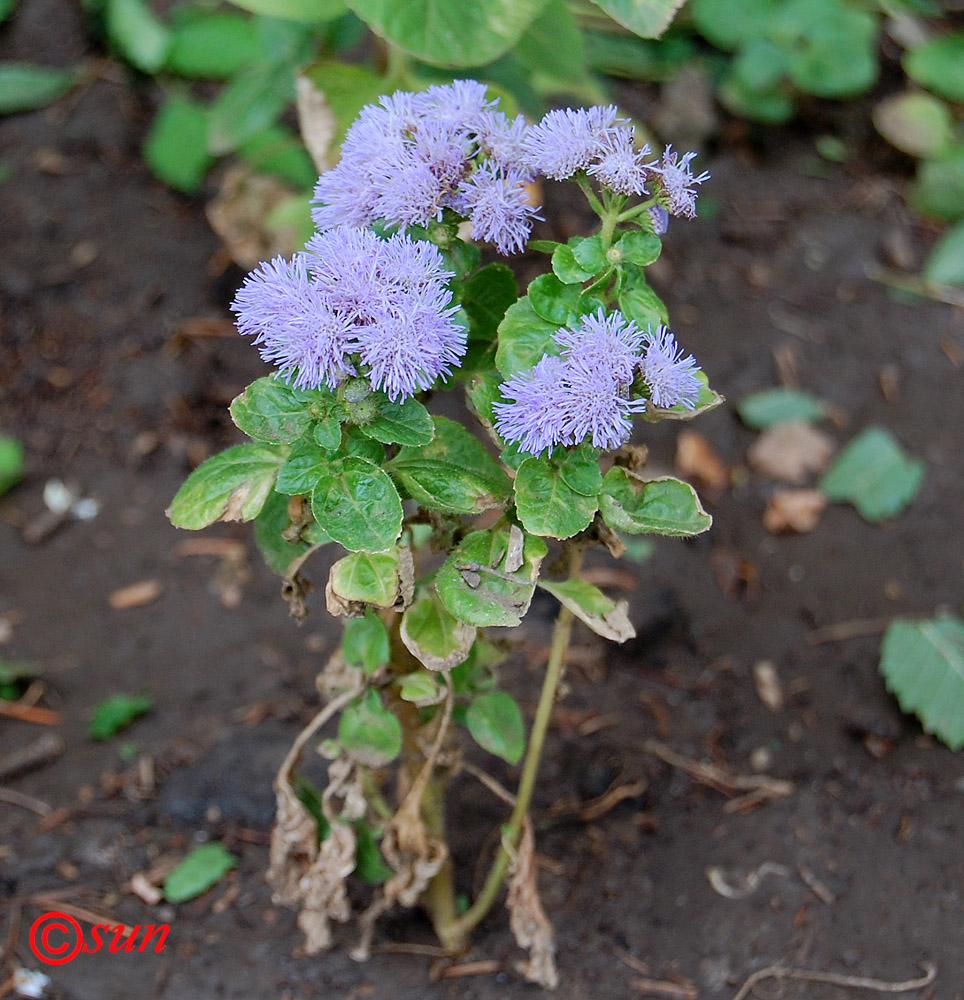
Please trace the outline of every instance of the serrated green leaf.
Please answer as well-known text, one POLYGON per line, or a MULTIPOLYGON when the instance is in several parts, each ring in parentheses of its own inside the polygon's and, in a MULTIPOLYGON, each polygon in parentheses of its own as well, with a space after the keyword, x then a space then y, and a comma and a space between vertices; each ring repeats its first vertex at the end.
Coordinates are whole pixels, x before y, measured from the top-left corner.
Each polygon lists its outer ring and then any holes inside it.
POLYGON ((929 257, 924 267, 923 273, 926 280, 935 284, 950 285, 964 285, 964 223, 960 223, 943 235, 929 257))
POLYGON ((293 542, 285 539, 282 534, 292 525, 289 513, 289 496, 272 491, 255 520, 255 540, 268 567, 277 574, 285 576, 292 563, 303 556, 312 545, 321 545, 330 541, 327 535, 314 523, 302 531, 301 538, 293 542))
POLYGON ((957 102, 964 101, 964 31, 944 33, 915 47, 904 55, 902 63, 907 74, 918 83, 941 96, 957 102))
POLYGON ((926 732, 934 733, 953 750, 964 748, 964 622, 954 616, 927 621, 894 620, 887 629, 882 643, 880 667, 888 688, 897 698, 903 711, 917 714, 926 732))
MULTIPOLYGON (((341 605, 370 605, 380 608, 388 608, 396 605, 402 585, 400 578, 400 550, 396 548, 388 552, 357 552, 343 558, 333 564, 330 571, 328 588, 341 605)), ((329 610, 336 613, 332 606, 332 602, 329 598, 329 610)))
POLYGON ((190 194, 198 191, 214 159, 207 150, 208 117, 206 108, 187 97, 177 94, 170 94, 153 120, 144 147, 144 159, 157 177, 174 189, 190 194))
POLYGON ((600 590, 586 581, 572 579, 565 581, 540 581, 539 586, 554 596, 577 617, 595 632, 605 638, 621 643, 635 636, 635 631, 627 615, 628 602, 624 601, 614 602, 600 590))
POLYGON ((541 564, 548 550, 544 541, 536 536, 519 533, 518 541, 514 540, 508 526, 495 529, 486 529, 468 534, 450 556, 436 576, 436 589, 447 610, 455 617, 470 625, 481 627, 498 625, 517 626, 528 610, 541 564), (522 549, 510 565, 518 565, 518 569, 507 571, 507 556, 511 556, 510 544, 522 549))
POLYGON ((0 496, 22 479, 24 464, 24 453, 22 445, 16 439, 0 435, 0 496))
POLYGON ((678 537, 689 537, 708 530, 713 520, 704 510, 694 489, 685 482, 669 477, 652 480, 644 483, 633 479, 625 469, 615 466, 604 477, 603 490, 599 498, 601 512, 606 524, 612 528, 634 534, 657 534, 678 537))
POLYGON ((493 263, 479 270, 463 283, 460 304, 470 318, 469 337, 473 340, 492 341, 508 309, 518 299, 518 289, 513 272, 505 265, 493 263))
POLYGON ((641 268, 631 264, 627 264, 620 268, 620 278, 617 290, 617 301, 622 314, 632 320, 644 331, 662 324, 668 323, 668 313, 664 304, 648 284, 641 268))
POLYGON ((294 99, 294 75, 289 67, 272 64, 254 66, 248 71, 233 78, 222 90, 209 109, 208 153, 218 156, 234 151, 252 137, 273 123, 294 99))
POLYGON ((275 486, 276 492, 290 496, 301 494, 310 495, 320 481, 331 475, 337 461, 329 452, 322 448, 310 437, 305 437, 294 445, 284 463, 279 470, 275 486))
POLYGON ((77 80, 74 71, 22 62, 0 61, 0 114, 7 114, 30 110, 51 104, 68 92, 77 80))
POLYGON ((172 33, 156 16, 144 0, 107 0, 106 15, 106 26, 108 37, 128 61, 143 72, 151 74, 158 72, 165 64, 172 42, 172 33))
POLYGON ((382 705, 381 696, 373 689, 368 689, 362 697, 346 707, 339 720, 338 739, 347 753, 366 766, 381 767, 391 762, 400 754, 402 747, 402 728, 398 719, 382 705))
POLYGON ((88 724, 88 734, 92 739, 100 741, 111 739, 119 732, 127 727, 137 718, 148 712, 153 704, 153 699, 147 695, 134 696, 126 695, 114 695, 101 702, 94 708, 88 724))
POLYGON ((451 615, 443 605, 434 587, 428 587, 419 591, 414 601, 405 611, 401 619, 400 635, 404 644, 421 663, 432 671, 447 671, 463 662, 469 654, 476 636, 476 629, 451 615))
POLYGON ((784 387, 777 387, 756 392, 742 398, 737 404, 737 412, 746 426, 754 430, 764 430, 781 423, 797 420, 811 423, 822 419, 825 415, 824 405, 819 399, 805 392, 784 387))
POLYGON ((234 5, 253 13, 270 17, 306 23, 318 23, 328 21, 340 16, 348 9, 344 0, 230 0, 234 5))
POLYGON ((306 390, 298 389, 273 376, 268 376, 256 380, 231 402, 230 415, 238 428, 256 440, 286 444, 294 442, 301 438, 315 419, 328 413, 334 404, 334 397, 322 390, 306 390))
POLYGON ((560 449, 552 454, 552 464, 558 468, 559 474, 568 487, 578 493, 588 497, 596 497, 601 490, 603 478, 599 463, 601 452, 586 441, 573 448, 560 449))
POLYGON ((482 748, 512 764, 520 760, 525 750, 525 727, 521 711, 516 701, 505 691, 492 691, 476 696, 470 705, 466 717, 466 723, 472 737, 482 748))
POLYGON ((392 546, 401 532, 402 512, 401 500, 390 478, 382 469, 360 458, 347 457, 333 464, 328 474, 319 480, 312 493, 311 505, 314 516, 323 529, 334 539, 352 551, 380 552, 392 546))
POLYGON ((657 38, 662 35, 685 0, 592 0, 595 4, 601 8, 615 20, 638 36, 645 38, 657 38))
POLYGON ((515 482, 516 509, 523 526, 532 534, 560 539, 569 538, 589 526, 598 507, 597 497, 583 495, 569 487, 557 469, 544 459, 532 457, 523 462, 518 471, 515 482))
POLYGON ((385 462, 385 446, 365 436, 355 427, 348 427, 344 436, 343 448, 346 454, 362 459, 379 466, 385 462))
POLYGON ((363 425, 359 425, 359 430, 368 437, 383 443, 413 446, 427 445, 434 439, 435 431, 431 418, 425 407, 412 396, 401 402, 394 402, 386 397, 381 403, 374 419, 363 425))
POLYGON ((197 530, 220 520, 226 521, 235 520, 248 521, 257 517, 273 487, 284 456, 280 450, 266 444, 243 444, 231 448, 209 459, 191 473, 174 498, 167 515, 175 527, 197 530))
POLYGON ((924 463, 908 458, 891 435, 884 428, 870 427, 849 443, 837 457, 822 478, 818 488, 832 501, 852 503, 864 519, 874 523, 895 516, 911 502, 919 490, 923 480, 924 463))
MULTIPOLYGON (((341 646, 345 661, 349 666, 358 667, 369 673, 374 673, 379 667, 389 663, 391 658, 390 640, 385 624, 369 609, 364 617, 348 619, 345 625, 341 646)), ((347 559, 355 559, 366 554, 358 554, 347 559)), ((394 602, 393 594, 390 604, 394 602)))
POLYGON ((660 255, 662 247, 662 243, 659 237, 652 233, 641 231, 632 231, 624 234, 615 246, 616 250, 621 253, 624 260, 631 264, 639 266, 646 266, 656 261, 660 255))
POLYGON ((217 11, 205 11, 203 15, 192 19, 174 29, 165 67, 169 71, 189 77, 222 80, 229 78, 247 64, 256 60, 259 54, 254 27, 248 17, 232 13, 217 11))
POLYGON ((547 354, 558 356, 559 350, 553 337, 560 325, 543 320, 533 308, 527 295, 509 307, 499 328, 499 346, 495 358, 496 367, 506 379, 519 372, 531 369, 547 354))
POLYGON ((196 898, 218 883, 227 873, 238 865, 238 859, 226 850, 220 842, 214 842, 200 846, 193 851, 173 869, 164 881, 163 890, 166 901, 170 903, 180 903, 196 898))
POLYGON ((504 505, 510 496, 511 485, 507 475, 479 441, 458 423, 443 417, 434 417, 435 435, 431 443, 417 448, 406 446, 387 465, 390 472, 414 500, 431 509, 451 513, 476 513, 504 505))
POLYGON ((461 0, 457 5, 445 0, 408 0, 401 4, 388 0, 349 0, 349 6, 380 37, 388 39, 410 54, 434 66, 453 68, 482 66, 495 60, 512 48, 544 6, 546 0, 461 0))
POLYGON ((589 270, 578 262, 571 246, 564 244, 559 244, 552 252, 552 261, 551 265, 554 273, 564 284, 576 285, 586 281, 592 277, 595 272, 589 270))
POLYGON ((553 273, 545 273, 533 280, 528 287, 527 298, 536 315, 544 321, 558 326, 576 321, 582 313, 580 306, 583 290, 577 285, 564 283, 553 273))

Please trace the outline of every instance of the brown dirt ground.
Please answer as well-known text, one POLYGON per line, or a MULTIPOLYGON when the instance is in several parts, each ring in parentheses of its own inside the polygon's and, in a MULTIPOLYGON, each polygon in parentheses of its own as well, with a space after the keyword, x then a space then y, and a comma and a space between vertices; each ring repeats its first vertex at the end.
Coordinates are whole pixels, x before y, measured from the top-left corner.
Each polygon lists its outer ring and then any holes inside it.
MULTIPOLYGON (((773 963, 900 981, 918 976, 920 961, 937 965, 937 983, 917 996, 964 998, 964 762, 902 715, 876 672, 879 634, 812 645, 815 630, 835 623, 961 608, 964 554, 962 465, 964 313, 936 303, 900 301, 865 274, 897 232, 919 264, 931 236, 902 209, 897 180, 865 169, 820 171, 807 136, 786 131, 755 147, 736 136, 709 159, 714 217, 673 227, 654 279, 668 300, 680 338, 730 399, 779 383, 777 359, 792 360, 800 385, 835 405, 840 421, 828 429, 839 446, 868 424, 882 424, 928 466, 923 491, 894 522, 871 527, 849 507, 833 506, 811 535, 774 537, 760 523, 772 484, 742 469, 753 437, 726 406, 693 425, 736 473, 733 486, 708 500, 715 528, 691 544, 660 540, 649 562, 628 565, 636 641, 605 648, 583 631, 552 731, 536 806, 542 892, 558 935, 561 999, 635 996, 627 953, 661 980, 689 981, 700 998, 730 998, 751 972, 773 963), (728 799, 643 751, 654 737, 690 757, 792 781, 794 793, 744 812, 727 811, 728 799), (547 807, 565 796, 583 800, 635 779, 647 790, 596 819, 546 818, 547 807), (767 710, 754 691, 751 667, 764 658, 774 663, 787 699, 779 711, 767 710), (706 875, 715 867, 730 886, 760 872, 757 886, 729 899, 706 875), (882 368, 897 374, 889 403, 877 382, 882 368)), ((11 172, 0 188, 0 427, 27 445, 28 476, 0 502, 0 613, 15 623, 1 655, 35 661, 49 673, 48 703, 63 713, 64 756, 7 784, 66 813, 53 825, 22 808, 0 803, 0 937, 31 967, 25 931, 41 909, 28 898, 45 890, 72 889, 71 900, 131 923, 169 921, 173 938, 162 955, 86 955, 50 972, 55 996, 66 998, 489 998, 537 994, 514 970, 515 952, 504 913, 495 911, 478 933, 468 960, 496 959, 499 972, 432 983, 424 956, 379 954, 362 966, 347 957, 354 931, 346 927, 330 955, 305 959, 292 913, 274 908, 265 882, 273 770, 314 704, 313 678, 339 633, 318 602, 305 628, 292 624, 245 526, 222 527, 203 536, 240 540, 247 556, 239 565, 178 552, 186 536, 170 527, 162 513, 192 462, 236 439, 224 406, 263 366, 240 337, 178 337, 194 316, 221 319, 240 272, 225 268, 200 203, 167 192, 137 158, 153 95, 147 86, 106 63, 94 82, 49 110, 0 120, 0 162, 11 172), (210 894, 182 906, 151 908, 129 892, 129 878, 161 858, 217 836, 241 858, 240 868, 210 894), (74 481, 102 506, 95 520, 68 522, 38 545, 25 544, 21 528, 42 510, 42 486, 51 477, 74 481), (155 708, 118 741, 97 745, 84 735, 90 709, 110 693, 150 690, 155 708), (114 611, 109 593, 146 578, 161 582, 160 598, 142 607, 114 611)), ((0 57, 69 64, 87 55, 78 14, 65 0, 25 4, 0 37, 0 57)), ((451 808, 456 853, 466 873, 484 834, 500 821, 499 808, 463 783, 451 808)), ((531 712, 552 606, 538 601, 507 672, 531 712)), ((379 941, 431 942, 424 919, 409 914, 385 922, 379 941)), ((1 720, 0 757, 38 737, 41 727, 1 720)), ((845 987, 790 981, 786 998, 851 997, 845 987)), ((648 436, 657 463, 669 467, 678 428, 662 426, 648 436)))

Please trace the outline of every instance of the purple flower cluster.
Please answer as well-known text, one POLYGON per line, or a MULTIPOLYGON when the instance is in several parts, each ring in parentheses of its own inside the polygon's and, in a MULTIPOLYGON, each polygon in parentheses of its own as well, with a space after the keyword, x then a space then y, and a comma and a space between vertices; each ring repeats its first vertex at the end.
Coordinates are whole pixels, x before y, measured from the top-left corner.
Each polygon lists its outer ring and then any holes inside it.
POLYGON ((455 321, 452 294, 445 283, 452 273, 445 270, 440 250, 432 244, 397 234, 384 241, 370 230, 339 225, 315 235, 290 262, 280 257, 261 265, 247 277, 232 303, 240 333, 253 337, 264 359, 278 366, 282 377, 300 388, 335 387, 348 375, 365 375, 373 388, 382 390, 393 400, 404 399, 428 388, 458 365, 466 349, 466 330, 455 321))
POLYGON ((646 334, 617 311, 606 316, 602 310, 582 318, 576 327, 561 329, 553 336, 562 356, 544 356, 532 370, 511 377, 499 387, 505 401, 493 404, 496 430, 506 442, 516 442, 520 450, 537 456, 559 445, 576 445, 587 439, 596 447, 613 450, 630 439, 633 415, 645 409, 648 399, 661 408, 681 404, 691 409, 696 403, 700 387, 694 358, 683 355, 672 334, 663 325, 646 334), (639 378, 648 390, 645 395, 633 399, 633 388, 639 378))
POLYGON ((486 95, 486 86, 472 80, 460 80, 419 93, 399 92, 380 98, 378 104, 365 106, 345 137, 340 163, 321 176, 315 188, 313 218, 322 231, 338 225, 367 226, 381 220, 391 226, 427 225, 449 208, 470 219, 474 238, 492 241, 503 254, 523 249, 538 210, 530 204, 526 184, 533 178, 521 152, 526 126, 522 116, 510 121, 486 95))

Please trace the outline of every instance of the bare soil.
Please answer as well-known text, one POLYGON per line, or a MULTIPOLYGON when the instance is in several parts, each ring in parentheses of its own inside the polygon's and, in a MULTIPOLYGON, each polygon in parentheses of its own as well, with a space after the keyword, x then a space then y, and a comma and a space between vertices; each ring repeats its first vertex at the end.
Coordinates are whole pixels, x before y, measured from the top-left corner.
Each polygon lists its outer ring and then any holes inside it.
MULTIPOLYGON (((872 527, 847 506, 831 506, 810 535, 771 536, 761 522, 773 485, 744 465, 753 438, 728 405, 693 424, 731 470, 731 486, 706 496, 715 527, 692 544, 659 539, 648 562, 620 564, 639 638, 613 648, 580 631, 548 746, 535 812, 544 902, 558 932, 561 999, 642 996, 640 980, 662 980, 662 995, 730 999, 752 972, 773 964, 893 981, 916 979, 924 962, 937 967, 936 983, 910 996, 964 998, 964 762, 901 713, 876 671, 883 622, 962 606, 963 551, 964 312, 939 303, 901 299, 867 273, 899 245, 917 265, 934 237, 902 208, 900 178, 875 172, 873 156, 850 169, 820 163, 804 126, 751 144, 737 128, 709 159, 704 202, 718 209, 693 223, 674 222, 653 278, 668 301, 678 335, 730 401, 788 376, 835 407, 829 432, 839 447, 869 424, 886 426, 909 452, 927 460, 926 483, 911 507, 894 521, 872 527), (703 784, 645 748, 652 739, 693 760, 792 783, 792 793, 753 805, 703 784), (782 708, 767 708, 754 689, 753 666, 771 660, 784 694, 782 708), (579 812, 579 804, 636 781, 636 792, 607 810, 579 812), (821 630, 860 620, 852 639, 821 630)), ((0 948, 33 969, 26 930, 44 908, 43 891, 130 924, 170 922, 171 942, 161 955, 86 955, 48 972, 56 998, 496 998, 538 995, 520 976, 504 911, 493 912, 464 961, 495 960, 485 973, 433 981, 425 955, 387 953, 388 942, 432 944, 420 914, 400 914, 380 927, 381 952, 361 966, 348 957, 355 931, 346 926, 331 954, 304 958, 294 913, 274 907, 263 879, 272 812, 271 775, 317 702, 312 680, 340 636, 316 588, 308 623, 295 627, 245 525, 222 526, 203 535, 229 543, 213 554, 191 555, 162 513, 193 463, 236 440, 225 406, 263 367, 254 349, 231 331, 226 306, 239 279, 205 221, 202 202, 167 192, 140 163, 139 150, 156 96, 151 84, 103 61, 91 82, 51 109, 0 120, 0 162, 10 173, 0 190, 0 428, 26 444, 27 478, 0 502, 0 656, 33 661, 46 671, 46 705, 63 713, 56 728, 0 718, 0 760, 53 729, 67 748, 58 759, 4 783, 52 809, 46 816, 0 800, 0 948), (214 837, 240 857, 240 867, 210 893, 186 905, 151 907, 129 891, 131 876, 214 837), (94 520, 68 520, 33 545, 24 540, 50 478, 72 482, 101 505, 94 520), (116 741, 94 744, 85 733, 91 708, 112 693, 150 691, 154 709, 116 741), (141 607, 111 608, 111 593, 141 580, 158 580, 160 596, 141 607)), ((90 54, 76 7, 63 0, 24 4, 0 36, 0 57, 69 65, 90 54)), ((456 788, 449 816, 465 889, 482 839, 501 819, 500 805, 467 778, 456 788)), ((537 601, 506 672, 529 712, 534 706, 553 602, 537 601)), ((797 980, 782 984, 787 999, 851 997, 855 987, 797 980)), ((644 434, 658 467, 672 467, 677 426, 644 434)), ((562 230, 586 223, 565 207, 562 230)), ((756 995, 777 996, 772 979, 756 995)))

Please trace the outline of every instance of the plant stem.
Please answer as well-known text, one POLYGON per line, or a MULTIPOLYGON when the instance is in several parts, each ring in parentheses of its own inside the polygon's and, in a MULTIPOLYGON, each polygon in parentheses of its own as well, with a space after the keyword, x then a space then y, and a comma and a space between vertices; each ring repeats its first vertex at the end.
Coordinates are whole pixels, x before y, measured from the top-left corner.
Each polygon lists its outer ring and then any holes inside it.
MULTIPOLYGON (((444 929, 446 936, 463 941, 486 915, 495 903, 512 856, 518 846, 524 820, 530 806, 537 776, 544 741, 562 674, 574 616, 563 606, 556 620, 546 672, 521 774, 515 805, 508 821, 503 828, 502 843, 482 890, 469 910, 444 929)), ((583 551, 581 546, 575 545, 569 549, 569 577, 575 577, 581 567, 583 551)))

